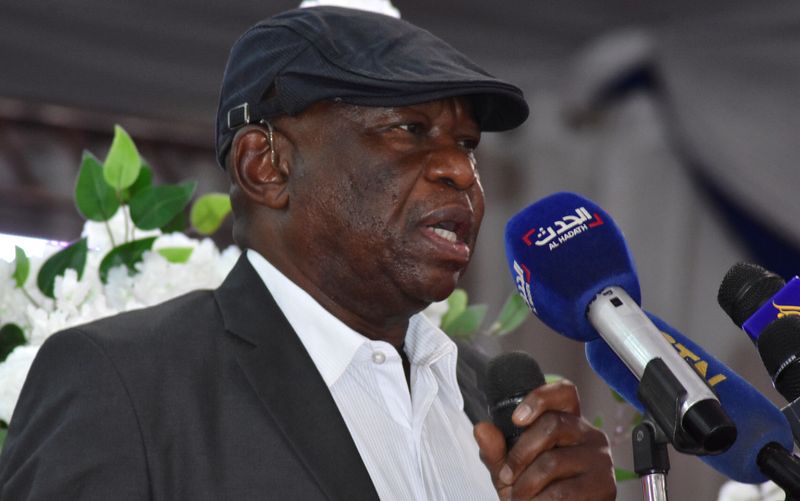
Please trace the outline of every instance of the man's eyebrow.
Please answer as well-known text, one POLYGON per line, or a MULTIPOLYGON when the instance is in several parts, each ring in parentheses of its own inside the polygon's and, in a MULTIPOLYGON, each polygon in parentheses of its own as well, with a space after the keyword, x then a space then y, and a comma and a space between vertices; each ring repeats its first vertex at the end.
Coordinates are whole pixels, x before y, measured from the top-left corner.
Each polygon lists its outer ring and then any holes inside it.
POLYGON ((337 111, 341 117, 349 121, 365 125, 373 125, 377 122, 379 123, 393 120, 402 119, 406 116, 412 114, 418 114, 419 112, 408 107, 403 106, 393 107, 380 107, 366 106, 344 103, 336 103, 337 111))

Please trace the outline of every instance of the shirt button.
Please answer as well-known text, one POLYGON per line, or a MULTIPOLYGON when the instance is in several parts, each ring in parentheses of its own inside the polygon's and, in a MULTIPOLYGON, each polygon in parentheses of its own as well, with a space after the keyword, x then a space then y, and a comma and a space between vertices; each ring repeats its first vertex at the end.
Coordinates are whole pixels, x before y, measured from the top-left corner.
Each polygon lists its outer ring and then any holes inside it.
POLYGON ((374 363, 379 365, 384 363, 386 359, 386 355, 382 352, 381 351, 377 351, 372 353, 372 360, 374 363))

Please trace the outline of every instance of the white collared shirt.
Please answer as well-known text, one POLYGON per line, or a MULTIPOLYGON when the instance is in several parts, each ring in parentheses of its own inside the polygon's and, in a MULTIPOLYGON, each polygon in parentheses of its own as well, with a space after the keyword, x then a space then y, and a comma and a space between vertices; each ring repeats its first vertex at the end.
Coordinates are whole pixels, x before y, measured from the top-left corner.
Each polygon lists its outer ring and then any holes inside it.
POLYGON ((463 400, 456 379, 457 346, 421 313, 410 319, 405 341, 405 350, 411 364, 411 393, 406 381, 401 359, 395 348, 389 343, 371 340, 351 329, 316 302, 310 295, 286 277, 255 251, 247 250, 247 256, 308 352, 331 392, 380 497, 384 501, 496 500, 497 496, 488 471, 479 459, 479 451, 472 434, 472 425, 463 411, 463 400))

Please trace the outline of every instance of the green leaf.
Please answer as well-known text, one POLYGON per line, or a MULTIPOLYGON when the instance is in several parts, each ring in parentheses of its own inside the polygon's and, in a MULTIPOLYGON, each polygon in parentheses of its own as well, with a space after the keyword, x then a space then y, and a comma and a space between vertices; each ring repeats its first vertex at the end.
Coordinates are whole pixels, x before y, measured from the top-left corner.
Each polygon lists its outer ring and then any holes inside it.
POLYGON ((78 210, 86 219, 94 221, 108 221, 118 209, 120 204, 115 191, 105 180, 103 168, 99 161, 89 151, 84 151, 75 189, 75 199, 78 210))
POLYGON ((108 184, 117 191, 121 191, 126 188, 132 186, 137 179, 141 168, 141 157, 133 141, 126 131, 118 125, 115 125, 115 132, 113 140, 104 164, 104 176, 108 184))
POLYGON ((618 393, 614 390, 612 390, 614 389, 610 390, 613 398, 616 402, 621 403, 626 403, 625 399, 618 393))
POLYGON ((185 210, 175 215, 175 217, 167 223, 159 228, 164 234, 175 233, 184 233, 188 227, 188 218, 185 210))
POLYGON ((564 378, 563 376, 556 374, 545 374, 545 383, 548 383, 546 384, 557 382, 563 380, 564 378))
POLYGON ((228 195, 221 193, 208 193, 198 198, 193 205, 190 214, 190 219, 192 226, 196 229, 198 233, 205 235, 211 235, 218 229, 226 217, 231 211, 231 203, 228 195))
POLYGON ((447 328, 452 321, 459 316, 466 310, 468 301, 467 293, 462 289, 455 289, 451 295, 447 298, 448 310, 442 317, 440 323, 441 328, 447 333, 447 328))
POLYGON ((5 441, 7 434, 7 428, 0 428, 0 451, 2 451, 3 445, 5 441))
POLYGON ((596 416, 592 422, 592 425, 597 428, 600 429, 603 427, 604 423, 602 416, 596 416))
POLYGON ((29 275, 30 269, 30 262, 24 250, 20 246, 15 246, 15 269, 13 275, 17 288, 23 287, 29 275))
POLYGON ((637 474, 633 471, 625 469, 615 467, 614 470, 615 478, 617 482, 621 482, 626 481, 635 480, 639 478, 637 474))
POLYGON ((497 320, 490 329, 490 334, 501 336, 509 333, 518 328, 529 316, 529 309, 520 295, 513 291, 503 306, 497 320))
POLYGON ((168 223, 187 206, 197 186, 196 181, 190 181, 176 185, 170 185, 152 186, 144 189, 130 200, 130 209, 132 220, 137 227, 144 230, 150 230, 160 228, 168 223))
POLYGON ((27 341, 22 328, 15 324, 11 323, 7 323, 0 328, 0 362, 5 361, 9 354, 18 346, 26 344, 27 341))
POLYGON ((165 247, 157 249, 157 252, 167 259, 170 262, 179 264, 187 262, 193 251, 193 247, 165 247))
POLYGON ((446 333, 452 337, 458 337, 469 338, 478 330, 487 312, 488 306, 481 304, 477 305, 472 305, 468 307, 458 316, 448 323, 446 327, 444 325, 442 328, 446 333))
POLYGON ((37 286, 43 294, 50 298, 54 298, 54 287, 56 277, 63 275, 66 270, 71 268, 77 271, 79 280, 83 273, 87 258, 88 249, 87 244, 87 239, 84 238, 74 243, 48 258, 42 266, 37 276, 37 286))
POLYGON ((142 257, 145 252, 151 249, 153 244, 157 237, 149 237, 143 239, 135 240, 118 246, 114 248, 106 254, 100 264, 99 269, 99 275, 103 283, 107 282, 109 270, 113 267, 123 265, 127 267, 129 274, 135 272, 135 265, 142 261, 142 257))
POLYGON ((152 186, 153 175, 152 170, 146 162, 142 162, 139 174, 135 182, 131 186, 126 189, 122 190, 122 200, 126 203, 138 193, 144 189, 152 186))
POLYGON ((641 413, 637 411, 638 412, 635 412, 631 419, 631 427, 635 427, 642 423, 644 419, 644 415, 641 413))

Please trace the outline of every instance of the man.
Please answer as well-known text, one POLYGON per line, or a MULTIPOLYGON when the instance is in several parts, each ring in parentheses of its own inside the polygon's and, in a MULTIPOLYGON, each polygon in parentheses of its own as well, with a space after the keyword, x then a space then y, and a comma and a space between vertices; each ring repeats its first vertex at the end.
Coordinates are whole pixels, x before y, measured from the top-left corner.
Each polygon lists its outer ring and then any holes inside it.
POLYGON ((52 336, 39 353, 15 412, 0 465, 0 499, 231 500, 268 499, 433 499, 613 499, 615 490, 606 437, 580 417, 577 394, 570 383, 545 385, 531 393, 516 411, 515 422, 526 430, 510 452, 493 424, 469 422, 486 415, 475 373, 450 340, 417 313, 430 303, 448 297, 469 262, 485 206, 473 152, 483 130, 504 130, 521 124, 528 112, 519 89, 490 77, 449 46, 419 28, 382 15, 326 6, 285 12, 250 29, 232 49, 221 92, 217 129, 217 157, 230 176, 236 241, 247 250, 219 290, 193 293, 156 307, 114 317, 52 336))

